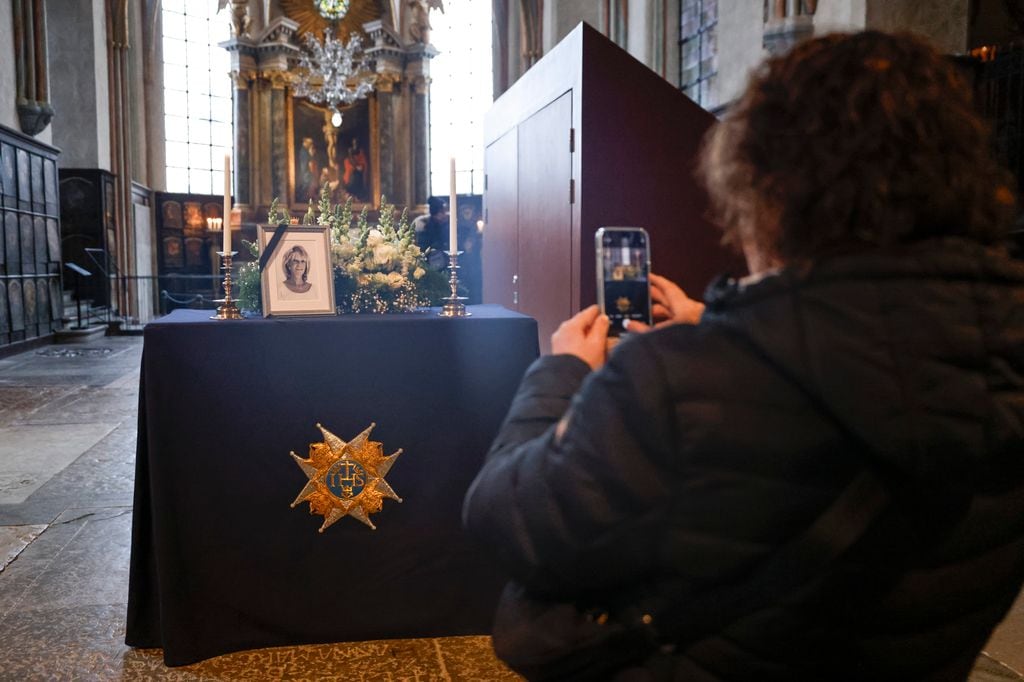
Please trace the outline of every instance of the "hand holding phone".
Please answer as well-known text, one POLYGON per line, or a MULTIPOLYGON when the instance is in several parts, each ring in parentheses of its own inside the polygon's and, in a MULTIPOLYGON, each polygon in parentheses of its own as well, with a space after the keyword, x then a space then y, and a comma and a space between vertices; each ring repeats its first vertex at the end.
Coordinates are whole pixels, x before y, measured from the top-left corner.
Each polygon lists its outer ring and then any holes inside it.
POLYGON ((595 370, 604 364, 607 353, 607 342, 608 322, 595 304, 579 312, 573 317, 563 322, 551 337, 551 354, 568 354, 577 356, 595 370))
POLYGON ((649 239, 646 230, 636 227, 602 227, 595 234, 595 244, 598 306, 611 322, 609 336, 619 336, 625 331, 624 323, 628 320, 651 325, 650 256, 649 239))
POLYGON ((658 322, 655 326, 660 327, 672 324, 698 324, 703 314, 705 306, 702 302, 690 298, 679 286, 669 279, 650 272, 651 294, 653 306, 652 315, 658 322))

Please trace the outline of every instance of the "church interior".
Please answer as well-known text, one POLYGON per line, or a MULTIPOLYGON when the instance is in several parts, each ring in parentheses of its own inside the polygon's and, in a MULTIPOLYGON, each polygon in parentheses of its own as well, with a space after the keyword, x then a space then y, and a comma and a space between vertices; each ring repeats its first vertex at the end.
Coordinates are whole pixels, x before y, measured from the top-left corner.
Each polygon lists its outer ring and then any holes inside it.
MULTIPOLYGON (((958 64, 992 126, 997 153, 1022 186, 1024 1, 1005 0, 0 0, 0 679, 164 679, 519 680, 495 656, 487 633, 502 575, 458 535, 460 501, 503 416, 519 377, 561 322, 596 301, 594 233, 606 224, 646 226, 658 270, 698 293, 720 272, 743 273, 742 259, 723 245, 691 169, 705 133, 739 96, 757 63, 813 35, 868 29, 918 32, 958 64), (304 488, 322 448, 367 442, 387 454, 374 507, 326 507, 304 488), (348 313, 382 313, 426 306, 440 308, 451 328, 416 320, 403 332, 380 316, 358 315, 339 331, 348 313), (303 272, 287 290, 264 273, 294 274, 278 243, 304 255, 317 307, 291 297, 311 290, 303 272), (422 242, 423 270, 392 254, 436 227, 438 242, 422 242), (359 271, 350 253, 393 260, 393 270, 359 271), (415 344, 441 344, 430 357, 415 344)), ((971 680, 1024 680, 1024 602, 1021 597, 979 657, 971 680)))

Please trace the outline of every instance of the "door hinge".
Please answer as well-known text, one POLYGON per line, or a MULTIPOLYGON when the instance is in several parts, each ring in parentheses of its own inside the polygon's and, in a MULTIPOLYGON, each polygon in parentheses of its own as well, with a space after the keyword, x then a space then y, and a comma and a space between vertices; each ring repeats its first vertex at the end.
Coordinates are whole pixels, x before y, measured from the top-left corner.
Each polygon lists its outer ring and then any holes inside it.
POLYGON ((575 201, 575 180, 570 178, 569 199, 569 203, 574 205, 575 201))
POLYGON ((484 181, 484 190, 486 191, 488 187, 488 176, 489 175, 485 174, 484 181))
POLYGON ((575 152, 575 128, 570 128, 569 143, 570 150, 569 148, 570 154, 575 152))

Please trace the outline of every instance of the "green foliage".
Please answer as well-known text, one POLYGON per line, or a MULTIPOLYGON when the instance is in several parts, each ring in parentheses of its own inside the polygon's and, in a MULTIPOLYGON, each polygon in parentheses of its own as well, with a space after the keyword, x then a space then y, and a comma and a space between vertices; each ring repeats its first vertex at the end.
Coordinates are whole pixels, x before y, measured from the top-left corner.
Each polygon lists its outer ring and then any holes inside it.
POLYGON ((267 223, 277 225, 283 222, 286 223, 290 223, 291 219, 290 212, 285 208, 280 207, 279 199, 275 197, 272 201, 268 211, 267 223))
POLYGON ((257 244, 243 239, 242 244, 249 252, 254 260, 244 263, 238 268, 237 281, 238 292, 237 297, 239 308, 245 311, 258 311, 262 309, 261 285, 259 267, 259 250, 257 244))

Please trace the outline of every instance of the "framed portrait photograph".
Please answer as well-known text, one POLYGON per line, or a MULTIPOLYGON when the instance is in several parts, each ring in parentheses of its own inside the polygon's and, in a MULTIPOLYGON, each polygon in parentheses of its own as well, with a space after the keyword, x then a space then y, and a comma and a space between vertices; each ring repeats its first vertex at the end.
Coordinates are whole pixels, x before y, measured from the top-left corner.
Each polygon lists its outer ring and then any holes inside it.
POLYGON ((357 207, 365 205, 375 208, 380 189, 377 141, 376 100, 373 96, 342 108, 343 119, 340 127, 334 127, 331 121, 331 111, 298 98, 291 98, 288 110, 289 191, 292 206, 307 205, 310 200, 317 201, 322 185, 330 187, 332 203, 344 203, 350 196, 357 207))
MULTIPOLYGON (((274 247, 261 274, 263 316, 312 315, 332 315, 336 313, 334 296, 333 275, 330 259, 328 227, 324 226, 306 225, 292 225, 283 227, 283 234, 274 247)), ((278 228, 274 225, 259 225, 257 229, 260 254, 266 253, 278 228)))

